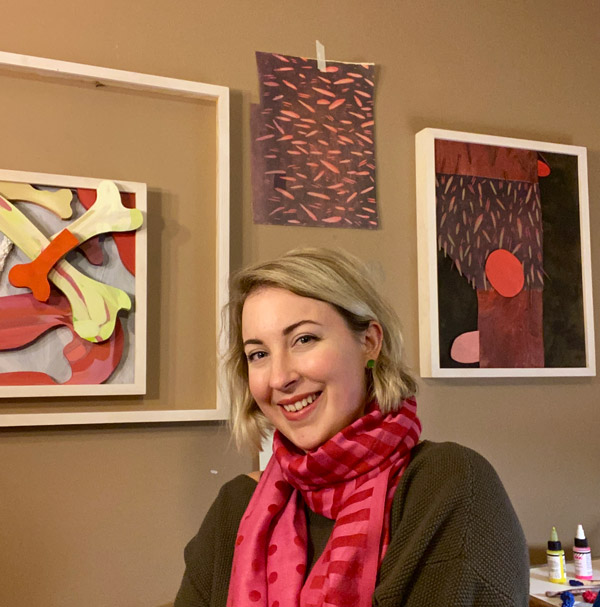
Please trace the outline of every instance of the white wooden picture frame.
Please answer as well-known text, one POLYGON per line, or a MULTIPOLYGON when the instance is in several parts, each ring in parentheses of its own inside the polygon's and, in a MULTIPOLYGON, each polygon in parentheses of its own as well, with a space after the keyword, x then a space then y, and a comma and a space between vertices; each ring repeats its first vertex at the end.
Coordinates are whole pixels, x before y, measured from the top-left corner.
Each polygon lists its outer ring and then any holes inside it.
MULTIPOLYGON (((25 76, 32 75, 55 82, 64 80, 65 84, 90 83, 100 86, 151 94, 157 93, 175 98, 214 103, 216 111, 216 144, 215 148, 216 166, 215 184, 216 192, 215 204, 216 214, 216 274, 214 319, 218 330, 221 310, 227 299, 227 281, 229 273, 229 227, 230 223, 229 200, 229 91, 227 87, 140 73, 5 52, 0 52, 0 68, 15 74, 25 76)), ((216 376, 217 397, 214 409, 180 409, 158 410, 141 406, 125 410, 85 411, 85 405, 78 406, 76 412, 17 413, 0 413, 0 426, 22 426, 152 422, 173 422, 228 419, 229 409, 221 389, 222 381, 216 376)), ((139 394, 144 390, 140 385, 131 388, 130 394, 139 394)), ((93 394, 102 395, 102 386, 91 388, 93 394)), ((223 348, 224 337, 216 337, 219 349, 223 348)), ((47 178, 33 181, 50 185, 47 178)), ((133 186, 124 182, 118 183, 125 188, 133 186)), ((145 321, 140 313, 140 322, 145 321)), ((43 396, 51 396, 45 391, 43 396)))
MULTIPOLYGON (((62 349, 67 345, 53 328, 43 333, 24 348, 5 349, 0 333, 0 398, 83 396, 97 396, 146 394, 147 229, 143 223, 130 237, 134 238, 135 258, 132 269, 134 274, 130 273, 122 262, 114 239, 100 232, 103 242, 97 245, 102 252, 103 262, 95 266, 73 250, 64 258, 70 269, 76 271, 82 279, 93 279, 92 285, 100 290, 118 288, 130 298, 130 310, 122 309, 108 315, 110 321, 117 317, 119 334, 124 336, 117 368, 99 383, 90 383, 40 385, 36 384, 4 385, 3 379, 9 373, 33 371, 46 374, 54 379, 57 375, 50 370, 67 372, 65 379, 69 380, 70 372, 62 349)), ((26 199, 17 193, 13 213, 7 213, 5 217, 18 212, 47 238, 66 229, 86 211, 79 198, 84 189, 96 196, 97 187, 105 180, 0 169, 0 196, 4 197, 4 184, 9 183, 8 191, 16 185, 33 186, 35 193, 32 199, 39 193, 71 193, 72 199, 61 208, 74 214, 63 220, 47 208, 35 204, 18 202, 26 199)), ((115 184, 122 195, 131 195, 135 202, 135 206, 145 220, 147 208, 146 184, 120 181, 115 184)), ((25 296, 28 303, 34 299, 30 288, 15 289, 9 282, 11 266, 7 262, 0 275, 0 310, 5 297, 17 294, 25 296)), ((13 266, 30 260, 18 251, 19 245, 15 242, 12 255, 13 266)), ((6 321, 8 332, 13 333, 15 320, 12 316, 6 321)), ((93 212, 98 214, 95 220, 106 222, 105 216, 98 213, 96 202, 93 212)), ((85 338, 76 346, 77 341, 71 343, 71 347, 83 349, 86 342, 85 338)), ((81 367, 81 358, 75 356, 74 365, 81 367)), ((107 335, 101 340, 106 344, 113 343, 107 335)), ((67 305, 62 307, 72 315, 73 310, 67 305)), ((73 332, 69 339, 78 340, 77 333, 73 332)), ((26 243, 27 233, 19 229, 26 243)), ((34 303, 43 312, 43 304, 34 303)), ((75 293, 79 292, 79 285, 75 283, 75 293)))
POLYGON ((416 167, 418 236, 420 367, 422 377, 449 378, 582 376, 595 375, 595 360, 586 148, 575 146, 428 128, 416 134, 416 167))

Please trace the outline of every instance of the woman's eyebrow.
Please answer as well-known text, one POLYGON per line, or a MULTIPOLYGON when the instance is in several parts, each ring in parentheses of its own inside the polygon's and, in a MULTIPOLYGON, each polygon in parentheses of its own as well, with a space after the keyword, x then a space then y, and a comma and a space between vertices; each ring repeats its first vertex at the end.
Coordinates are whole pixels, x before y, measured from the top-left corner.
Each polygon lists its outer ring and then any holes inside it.
POLYGON ((304 324, 313 324, 321 326, 321 323, 315 322, 317 321, 310 320, 306 319, 308 320, 302 320, 287 327, 283 330, 283 335, 286 336, 288 335, 295 330, 295 329, 304 324))
MULTIPOLYGON (((288 335, 300 326, 304 324, 312 324, 322 326, 321 323, 311 320, 305 319, 291 325, 285 328, 282 332, 284 336, 288 335)), ((249 339, 243 342, 244 347, 248 345, 264 345, 263 341, 259 339, 249 339)))

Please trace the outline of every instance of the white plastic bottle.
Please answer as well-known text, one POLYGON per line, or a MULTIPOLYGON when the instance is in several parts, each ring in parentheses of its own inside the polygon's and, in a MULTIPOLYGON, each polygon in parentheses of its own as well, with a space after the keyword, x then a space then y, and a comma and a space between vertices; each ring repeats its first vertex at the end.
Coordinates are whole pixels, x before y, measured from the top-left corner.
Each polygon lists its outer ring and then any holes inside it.
POLYGON ((589 580, 593 579, 593 575, 591 555, 591 550, 588 544, 582 525, 578 524, 576 535, 574 540, 573 553, 575 569, 575 578, 582 580, 589 580))

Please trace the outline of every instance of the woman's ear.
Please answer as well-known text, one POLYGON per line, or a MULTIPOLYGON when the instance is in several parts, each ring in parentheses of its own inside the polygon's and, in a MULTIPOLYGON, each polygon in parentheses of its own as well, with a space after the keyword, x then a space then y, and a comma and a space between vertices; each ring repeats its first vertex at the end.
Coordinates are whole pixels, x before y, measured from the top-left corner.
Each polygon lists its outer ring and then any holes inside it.
POLYGON ((365 348, 365 353, 367 360, 370 359, 376 360, 380 353, 383 341, 383 330, 380 324, 376 321, 371 321, 363 336, 363 344, 365 348))

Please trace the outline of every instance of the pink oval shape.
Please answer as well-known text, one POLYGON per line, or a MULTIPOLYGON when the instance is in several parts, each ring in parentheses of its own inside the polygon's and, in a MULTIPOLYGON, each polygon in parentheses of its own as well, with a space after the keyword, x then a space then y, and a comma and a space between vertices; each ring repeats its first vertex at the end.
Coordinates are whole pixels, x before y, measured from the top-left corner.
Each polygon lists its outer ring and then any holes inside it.
POLYGON ((480 353, 479 350, 479 331, 472 331, 470 332, 466 332, 456 337, 452 344, 450 354, 451 358, 457 362, 465 364, 475 363, 479 362, 480 353))

